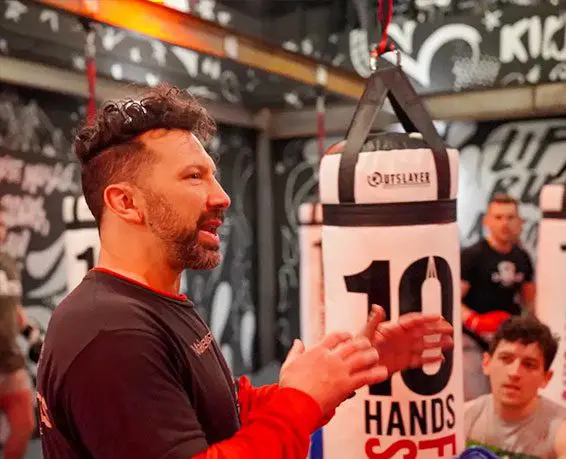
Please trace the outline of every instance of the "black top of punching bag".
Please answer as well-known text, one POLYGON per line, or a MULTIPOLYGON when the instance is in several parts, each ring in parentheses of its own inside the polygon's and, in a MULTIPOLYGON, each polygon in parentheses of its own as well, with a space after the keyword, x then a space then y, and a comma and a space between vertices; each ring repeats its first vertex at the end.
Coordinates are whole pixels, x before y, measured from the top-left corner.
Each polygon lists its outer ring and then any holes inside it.
MULTIPOLYGON (((429 145, 423 140, 420 134, 411 133, 411 134, 395 132, 376 132, 368 135, 360 150, 361 152, 378 151, 388 151, 402 149, 430 149, 429 145)), ((325 154, 340 154, 344 152, 344 147, 347 141, 343 140, 331 145, 325 154)))
POLYGON ((329 149, 329 154, 341 152, 339 171, 339 202, 355 204, 354 179, 356 166, 360 152, 381 150, 392 149, 428 148, 433 154, 438 182, 438 200, 450 200, 451 180, 449 158, 444 141, 437 133, 429 113, 407 77, 398 66, 392 67, 384 61, 383 69, 372 74, 368 80, 363 94, 359 101, 344 142, 329 149), (421 138, 410 134, 394 133, 386 133, 369 136, 376 113, 381 110, 386 97, 388 97, 398 119, 407 133, 421 133, 421 138), (377 144, 379 148, 372 146, 377 144))

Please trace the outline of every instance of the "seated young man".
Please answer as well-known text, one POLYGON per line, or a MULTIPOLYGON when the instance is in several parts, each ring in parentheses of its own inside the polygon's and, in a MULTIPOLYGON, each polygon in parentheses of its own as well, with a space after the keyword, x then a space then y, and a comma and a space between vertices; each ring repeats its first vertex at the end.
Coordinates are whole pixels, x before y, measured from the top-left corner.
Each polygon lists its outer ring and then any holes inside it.
POLYGON ((546 386, 552 376, 550 367, 557 352, 558 344, 547 326, 531 316, 510 318, 501 325, 492 342, 489 352, 484 355, 483 370, 490 380, 491 392, 465 404, 465 433, 469 445, 484 445, 502 457, 544 459, 566 459, 566 409, 546 398, 539 395, 538 391, 546 386))

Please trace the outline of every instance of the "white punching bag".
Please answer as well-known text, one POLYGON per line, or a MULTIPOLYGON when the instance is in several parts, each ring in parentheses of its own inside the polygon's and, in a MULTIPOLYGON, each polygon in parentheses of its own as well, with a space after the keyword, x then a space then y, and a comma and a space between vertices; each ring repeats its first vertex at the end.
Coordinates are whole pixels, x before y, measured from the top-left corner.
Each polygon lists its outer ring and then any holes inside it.
POLYGON ((458 229, 456 221, 456 198, 458 186, 458 151, 446 148, 414 90, 398 67, 381 70, 370 77, 344 142, 322 158, 320 173, 320 195, 323 208, 323 253, 326 333, 341 330, 357 333, 367 321, 371 303, 384 307, 388 319, 395 321, 402 315, 412 312, 441 313, 454 327, 454 350, 446 353, 442 364, 397 373, 385 382, 358 390, 355 397, 343 403, 323 432, 324 459, 363 458, 385 458, 424 459, 453 458, 465 449, 463 426, 463 380, 460 302, 460 253, 458 229), (407 132, 421 132, 417 134, 386 133, 368 137, 373 118, 383 103, 387 90, 394 107, 407 132))
POLYGON ((63 219, 65 223, 65 231, 64 235, 65 243, 65 251, 67 275, 67 291, 71 291, 78 285, 89 270, 92 269, 97 262, 100 249, 100 243, 99 236, 95 220, 86 203, 84 196, 65 196, 63 202, 63 219))
POLYGON ((566 184, 550 184, 544 186, 541 191, 539 203, 542 213, 542 218, 539 224, 536 275, 536 314, 539 319, 550 327, 552 333, 560 339, 558 351, 552 367, 554 375, 547 386, 541 393, 556 402, 566 406, 566 261, 566 184))
POLYGON ((299 218, 300 278, 300 325, 301 339, 307 348, 321 340, 324 335, 324 300, 322 258, 322 208, 320 203, 307 202, 300 205, 298 214, 299 218))
MULTIPOLYGON (((307 348, 320 341, 324 335, 324 298, 322 260, 322 208, 319 202, 307 202, 300 205, 298 210, 299 224, 300 272, 300 327, 301 339, 307 348)), ((322 428, 312 434, 308 459, 323 459, 322 444, 322 428)))

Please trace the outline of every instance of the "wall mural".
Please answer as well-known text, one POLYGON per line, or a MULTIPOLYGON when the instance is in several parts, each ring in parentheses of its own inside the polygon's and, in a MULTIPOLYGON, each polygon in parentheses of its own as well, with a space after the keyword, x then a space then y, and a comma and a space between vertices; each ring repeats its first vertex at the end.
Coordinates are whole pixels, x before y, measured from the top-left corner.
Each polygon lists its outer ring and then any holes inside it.
MULTIPOLYGON (((67 293, 67 274, 64 253, 62 203, 64 196, 80 194, 80 174, 78 164, 74 159, 70 141, 73 130, 84 114, 84 101, 66 96, 0 84, 0 213, 9 230, 7 239, 0 249, 18 260, 22 269, 25 305, 30 316, 45 328, 52 311, 67 293)), ((219 158, 219 168, 222 182, 232 198, 232 206, 226 217, 222 238, 222 249, 225 255, 222 266, 209 273, 187 273, 182 288, 197 304, 221 345, 235 373, 240 374, 252 370, 252 350, 255 338, 255 308, 256 298, 255 283, 255 182, 253 178, 255 132, 219 125, 219 135, 212 142, 211 149, 219 158)))
MULTIPOLYGON (((420 23, 413 20, 399 21, 388 26, 388 35, 400 50, 403 68, 420 93, 459 91, 464 89, 549 82, 566 81, 566 49, 563 38, 566 31, 565 14, 549 4, 530 7, 508 6, 502 9, 486 8, 482 15, 464 15, 442 18, 432 22, 420 23)), ((351 66, 361 75, 365 77, 369 75, 368 43, 372 44, 373 40, 368 41, 367 29, 357 28, 349 31, 348 43, 351 66)), ((389 61, 395 62, 395 55, 385 55, 389 61)))
MULTIPOLYGON (((564 11, 548 3, 533 6, 507 5, 500 7, 494 4, 473 12, 437 16, 428 20, 396 18, 388 29, 388 35, 400 52, 402 65, 418 92, 423 94, 458 91, 473 88, 566 81, 566 47, 564 41, 566 22, 564 11)), ((374 3, 363 0, 349 2, 340 22, 333 21, 333 12, 329 7, 309 8, 305 12, 297 11, 273 20, 271 36, 286 49, 326 61, 330 65, 353 70, 365 78, 369 76, 369 50, 379 39, 374 3), (310 26, 301 28, 299 25, 306 21, 310 26), (356 7, 358 2, 365 7, 356 7), (328 25, 334 23, 334 30, 328 25)), ((396 56, 391 53, 384 56, 391 62, 396 62, 396 56)))
POLYGON ((540 213, 538 206, 539 193, 544 184, 554 182, 563 183, 566 179, 566 118, 547 119, 503 122, 477 123, 452 123, 447 126, 446 137, 447 142, 461 151, 460 186, 458 201, 458 219, 463 245, 469 245, 477 241, 481 233, 481 219, 487 202, 494 193, 501 192, 507 193, 520 200, 520 211, 525 221, 522 237, 523 242, 528 251, 535 257, 540 213))
MULTIPOLYGON (((534 6, 508 5, 504 8, 488 7, 481 13, 440 16, 431 21, 397 20, 389 26, 388 35, 401 52, 403 68, 419 93, 451 92, 474 88, 566 81, 566 49, 563 38, 566 31, 566 20, 563 12, 549 4, 534 6)), ((300 108, 314 101, 316 93, 313 88, 233 62, 171 45, 120 29, 97 24, 97 66, 99 74, 111 79, 153 86, 161 81, 167 81, 188 89, 206 99, 231 103, 242 103, 253 109, 267 105, 300 108)), ((195 1, 192 12, 208 20, 217 22, 280 44, 286 49, 326 61, 330 65, 353 70, 365 78, 370 74, 368 49, 377 39, 374 11, 360 18, 360 9, 348 2, 344 10, 324 8, 309 8, 303 13, 297 11, 278 18, 264 18, 270 25, 258 24, 258 18, 246 16, 212 0, 195 1)), ((75 17, 27 0, 6 0, 0 7, 0 54, 49 64, 82 72, 85 68, 83 53, 84 30, 75 17)), ((391 54, 385 58, 394 62, 395 56, 391 54)))
MULTIPOLYGON (((319 156, 317 139, 274 140, 272 147, 275 228, 275 249, 278 289, 276 350, 278 359, 284 359, 294 339, 300 336, 299 319, 299 270, 298 211, 299 205, 307 201, 317 199, 318 191, 318 170, 319 156)), ((327 148, 340 139, 336 138, 329 138, 324 142, 327 148)))
POLYGON ((78 194, 80 190, 80 178, 78 165, 73 158, 70 140, 70 131, 77 121, 83 108, 78 100, 69 97, 14 88, 0 84, 0 208, 2 219, 8 228, 8 237, 1 249, 20 262, 23 277, 24 303, 39 321, 44 324, 54 306, 59 302, 66 291, 66 274, 64 262, 62 203, 64 196, 78 194))
MULTIPOLYGON (((237 63, 228 59, 219 58, 176 46, 121 29, 96 23, 96 59, 98 75, 111 79, 151 86, 164 81, 189 89, 193 94, 204 99, 235 104, 242 103, 251 108, 263 107, 267 104, 301 108, 307 99, 313 100, 317 95, 313 88, 276 75, 272 75, 237 63)), ((0 54, 56 66, 66 69, 85 72, 84 45, 85 35, 83 27, 76 17, 28 0, 7 0, 0 4, 0 54)), ((217 9, 214 2, 201 2, 197 9, 204 18, 219 20, 229 14, 217 9)))

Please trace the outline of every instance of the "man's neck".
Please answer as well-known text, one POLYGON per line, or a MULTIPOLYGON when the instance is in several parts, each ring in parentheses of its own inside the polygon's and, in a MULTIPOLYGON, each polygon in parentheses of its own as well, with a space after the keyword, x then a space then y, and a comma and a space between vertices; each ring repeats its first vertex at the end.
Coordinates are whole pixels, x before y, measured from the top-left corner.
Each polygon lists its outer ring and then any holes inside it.
POLYGON ((513 242, 506 242, 500 241, 496 239, 489 235, 486 239, 491 248, 497 252, 502 253, 508 253, 512 250, 513 246, 513 242))
POLYGON ((179 295, 181 273, 174 270, 160 260, 150 258, 142 259, 134 255, 131 257, 124 257, 101 248, 99 260, 97 267, 103 268, 121 275, 147 286, 155 290, 168 293, 175 295, 179 295))
POLYGON ((493 400, 495 411, 498 417, 505 422, 517 422, 522 420, 528 417, 534 413, 538 406, 540 398, 537 396, 530 401, 525 405, 519 407, 515 407, 501 404, 493 396, 493 400))

